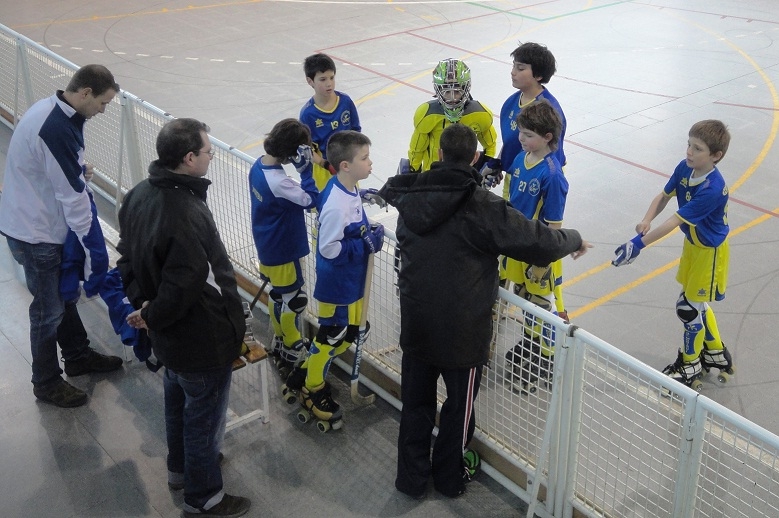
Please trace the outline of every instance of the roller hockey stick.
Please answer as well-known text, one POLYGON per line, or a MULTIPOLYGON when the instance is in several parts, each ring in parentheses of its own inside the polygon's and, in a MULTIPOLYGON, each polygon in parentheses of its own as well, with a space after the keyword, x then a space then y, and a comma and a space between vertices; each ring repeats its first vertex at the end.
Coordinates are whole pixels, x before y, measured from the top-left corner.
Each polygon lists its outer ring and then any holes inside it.
POLYGON ((351 398, 354 404, 361 406, 365 406, 374 403, 375 399, 375 394, 371 394, 367 396, 361 396, 358 390, 360 365, 362 352, 362 347, 367 335, 367 318, 374 262, 374 254, 369 254, 366 276, 364 293, 360 324, 360 328, 357 340, 355 342, 355 347, 353 364, 350 383, 351 387, 351 398))

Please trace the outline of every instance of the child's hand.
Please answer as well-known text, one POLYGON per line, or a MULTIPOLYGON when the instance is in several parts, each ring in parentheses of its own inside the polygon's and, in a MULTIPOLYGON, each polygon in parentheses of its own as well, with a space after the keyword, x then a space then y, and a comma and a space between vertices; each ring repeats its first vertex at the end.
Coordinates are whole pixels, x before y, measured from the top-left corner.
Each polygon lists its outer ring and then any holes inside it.
POLYGON ((366 248, 369 253, 375 254, 379 252, 383 246, 384 232, 384 227, 380 224, 373 224, 363 233, 362 237, 366 245, 366 248))
POLYGON ((635 229, 637 233, 638 234, 643 236, 644 235, 650 230, 651 226, 651 222, 645 222, 643 221, 636 225, 635 229))
POLYGON ((297 150, 297 154, 289 159, 297 171, 297 172, 303 174, 310 165, 313 159, 313 152, 311 146, 305 145, 300 145, 297 150))
POLYGON ((642 240, 642 235, 639 234, 629 241, 619 246, 615 251, 615 257, 612 261, 612 264, 617 267, 630 264, 637 258, 641 251, 645 246, 642 240))

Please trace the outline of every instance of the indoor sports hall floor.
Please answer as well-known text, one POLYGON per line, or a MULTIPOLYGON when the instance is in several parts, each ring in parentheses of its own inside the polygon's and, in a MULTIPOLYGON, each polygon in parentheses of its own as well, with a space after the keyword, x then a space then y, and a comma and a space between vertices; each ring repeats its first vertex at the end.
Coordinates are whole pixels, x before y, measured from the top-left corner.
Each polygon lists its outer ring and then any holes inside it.
MULTIPOLYGON (((685 152, 688 128, 699 119, 718 118, 729 126, 733 140, 720 168, 730 186, 731 265, 726 300, 713 304, 723 338, 733 355, 738 372, 725 387, 706 382, 703 394, 775 433, 779 433, 779 359, 775 326, 779 305, 779 180, 779 92, 779 14, 774 0, 707 0, 387 1, 174 1, 0 0, 0 22, 77 64, 96 62, 108 65, 123 88, 178 117, 196 117, 210 124, 213 136, 254 156, 261 154, 264 134, 281 118, 294 117, 311 94, 302 70, 302 59, 315 52, 328 52, 338 63, 337 87, 356 100, 364 132, 372 139, 373 173, 365 185, 379 188, 406 154, 415 107, 431 98, 431 69, 440 58, 463 58, 472 70, 472 95, 496 112, 513 91, 509 76, 512 51, 521 40, 545 43, 557 57, 557 72, 548 86, 563 106, 568 122, 566 145, 569 190, 565 226, 579 229, 596 247, 579 261, 565 261, 565 302, 573 322, 659 370, 674 359, 683 332, 673 308, 679 289, 674 277, 682 240, 679 232, 645 250, 634 264, 617 270, 609 265, 615 246, 634 236, 634 228, 685 152)), ((31 392, 26 313, 28 296, 4 247, 0 251, 0 366, 1 408, 0 489, 14 516, 175 516, 176 499, 165 488, 163 424, 148 411, 161 413, 160 384, 135 362, 116 375, 75 380, 93 394, 89 407, 68 412, 35 403, 31 392)), ((227 436, 227 488, 251 495, 267 516, 514 516, 522 506, 518 499, 489 479, 478 483, 464 499, 449 502, 433 496, 422 502, 406 500, 392 490, 397 413, 386 404, 353 416, 364 427, 350 427, 347 434, 323 436, 297 425, 274 395, 271 424, 251 424, 227 436), (318 453, 318 464, 302 453, 309 447, 318 453)), ((104 349, 121 350, 98 306, 85 304, 92 332, 104 349)), ((4 157, 10 131, 0 130, 0 162, 4 157)), ((392 212, 374 215, 391 223, 392 212)))

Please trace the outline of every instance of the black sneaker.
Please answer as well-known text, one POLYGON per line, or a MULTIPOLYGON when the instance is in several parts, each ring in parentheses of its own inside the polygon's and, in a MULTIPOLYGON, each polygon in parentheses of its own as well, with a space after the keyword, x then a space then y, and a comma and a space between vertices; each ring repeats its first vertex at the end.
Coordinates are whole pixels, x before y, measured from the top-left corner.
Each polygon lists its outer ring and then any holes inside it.
POLYGON ((80 360, 72 361, 65 361, 64 371, 67 376, 72 377, 78 376, 93 372, 108 372, 116 370, 122 367, 123 360, 120 357, 104 355, 90 348, 86 357, 80 360))
POLYGON ((225 494, 223 498, 218 504, 207 510, 203 509, 194 512, 184 511, 183 515, 187 518, 233 518, 241 516, 248 512, 251 506, 251 501, 247 498, 225 494))
POLYGON ((33 391, 36 398, 44 402, 50 403, 58 407, 65 408, 71 408, 84 405, 87 401, 87 394, 79 389, 71 385, 64 380, 61 379, 53 384, 49 384, 43 387, 34 386, 33 391))

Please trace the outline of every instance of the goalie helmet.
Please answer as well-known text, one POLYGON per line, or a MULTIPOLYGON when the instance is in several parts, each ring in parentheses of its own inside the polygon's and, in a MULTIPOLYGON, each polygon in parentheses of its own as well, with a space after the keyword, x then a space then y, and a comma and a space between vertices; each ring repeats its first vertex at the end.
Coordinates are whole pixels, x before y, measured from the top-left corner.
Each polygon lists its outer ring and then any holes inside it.
POLYGON ((471 75, 469 67, 461 60, 449 58, 439 62, 433 71, 433 82, 436 96, 443 108, 446 118, 451 122, 457 122, 462 116, 465 105, 470 98, 471 75))

